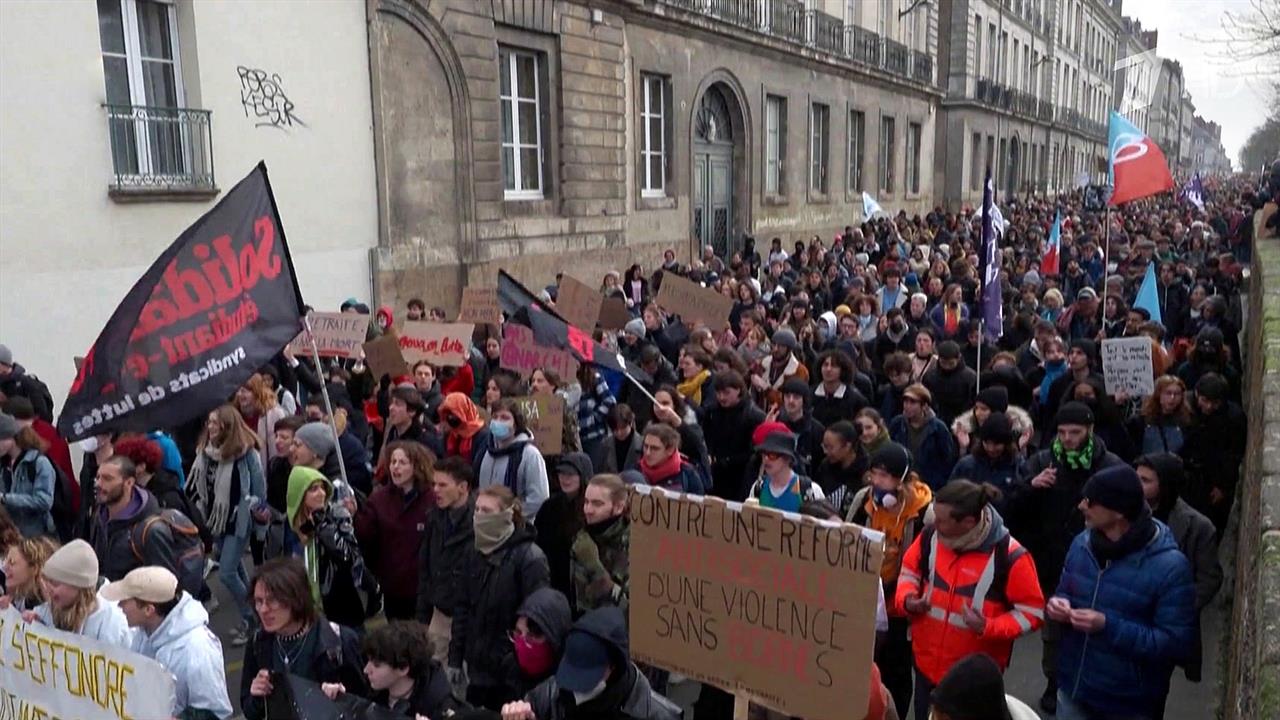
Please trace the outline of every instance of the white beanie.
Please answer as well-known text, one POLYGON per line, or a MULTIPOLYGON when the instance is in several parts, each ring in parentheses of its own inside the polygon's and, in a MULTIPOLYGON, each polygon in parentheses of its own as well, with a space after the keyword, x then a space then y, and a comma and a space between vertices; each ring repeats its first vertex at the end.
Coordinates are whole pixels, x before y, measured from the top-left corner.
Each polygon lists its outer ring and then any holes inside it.
POLYGON ((85 540, 76 539, 54 552, 45 563, 43 570, 43 576, 53 581, 83 589, 92 589, 96 587, 99 579, 99 562, 93 549, 85 540))

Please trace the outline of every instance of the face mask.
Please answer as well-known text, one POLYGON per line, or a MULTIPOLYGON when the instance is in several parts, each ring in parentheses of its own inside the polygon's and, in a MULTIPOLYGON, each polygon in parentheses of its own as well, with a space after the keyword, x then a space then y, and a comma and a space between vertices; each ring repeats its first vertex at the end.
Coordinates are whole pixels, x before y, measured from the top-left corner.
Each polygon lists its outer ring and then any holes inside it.
POLYGON ((512 436, 514 430, 513 423, 496 420, 491 420, 489 426, 490 431, 493 438, 500 441, 507 439, 512 436))
POLYGON ((90 454, 95 453, 98 448, 99 444, 98 438, 95 436, 90 436, 80 441, 79 445, 84 452, 90 454))
POLYGON ((885 508, 890 509, 896 506, 898 502, 896 492, 891 490, 885 490, 874 487, 872 490, 875 502, 885 508))
POLYGON ((456 416, 451 415, 447 417, 446 421, 449 426, 453 428, 459 428, 462 424, 462 420, 456 416))
POLYGON ((575 704, 581 705, 586 703, 602 694, 606 688, 607 678, 602 677, 598 684, 592 689, 584 693, 574 692, 575 704))
POLYGON ((553 650, 549 642, 532 643, 527 636, 520 635, 513 638, 514 649, 519 668, 526 677, 533 678, 540 678, 549 673, 555 661, 553 650))

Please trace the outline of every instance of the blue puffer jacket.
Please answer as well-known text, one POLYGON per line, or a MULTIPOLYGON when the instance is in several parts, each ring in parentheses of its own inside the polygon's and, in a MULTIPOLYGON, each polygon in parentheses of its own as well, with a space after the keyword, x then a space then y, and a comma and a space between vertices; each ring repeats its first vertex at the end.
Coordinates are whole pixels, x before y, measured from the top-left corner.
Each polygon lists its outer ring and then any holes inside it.
POLYGON ((49 459, 35 449, 28 449, 21 454, 11 467, 5 461, 0 461, 0 491, 3 495, 2 503, 21 534, 26 538, 54 534, 54 525, 51 514, 54 496, 55 471, 49 459))
POLYGON ((1069 600, 1073 608, 1094 608, 1106 615, 1105 627, 1099 632, 1089 636, 1064 625, 1059 656, 1058 685, 1073 701, 1093 710, 1121 716, 1131 713, 1147 715, 1163 705, 1174 666, 1191 655, 1195 639, 1196 611, 1194 605, 1195 594, 1188 561, 1180 551, 1167 525, 1153 520, 1158 530, 1148 545, 1101 568, 1089 546, 1089 529, 1076 536, 1070 548, 1056 594, 1069 600))
MULTIPOLYGON (((924 436, 920 444, 920 453, 912 453, 911 466, 935 493, 948 482, 956 459, 956 445, 954 439, 946 424, 930 413, 930 417, 924 428, 924 436)), ((906 416, 900 415, 892 419, 888 426, 889 435, 892 440, 906 448, 910 448, 910 433, 906 416)))

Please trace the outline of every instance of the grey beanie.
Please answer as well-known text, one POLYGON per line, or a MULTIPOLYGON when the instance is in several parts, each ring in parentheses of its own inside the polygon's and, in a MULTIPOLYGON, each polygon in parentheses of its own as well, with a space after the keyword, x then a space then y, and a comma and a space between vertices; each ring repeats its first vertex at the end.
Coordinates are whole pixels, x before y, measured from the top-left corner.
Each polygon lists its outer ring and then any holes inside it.
POLYGON ((643 320, 639 318, 634 318, 625 323, 623 331, 626 333, 636 337, 641 338, 646 335, 646 328, 643 320))
POLYGON ((0 343, 0 364, 10 366, 14 365, 12 351, 5 345, 0 343))
POLYGON ((295 439, 304 444, 322 460, 326 457, 336 448, 336 440, 332 429, 327 423, 319 422, 310 422, 305 424, 295 432, 295 439))
POLYGON ((787 348, 793 351, 799 348, 799 344, 794 332, 788 328, 780 328, 774 332, 771 341, 773 345, 787 348))
POLYGON ((5 440, 13 438, 18 434, 20 427, 15 417, 9 414, 0 412, 0 440, 5 440))
POLYGON ((60 548, 50 556, 43 568, 43 575, 51 580, 78 588, 87 589, 96 588, 99 575, 99 561, 93 549, 85 540, 76 539, 60 548))

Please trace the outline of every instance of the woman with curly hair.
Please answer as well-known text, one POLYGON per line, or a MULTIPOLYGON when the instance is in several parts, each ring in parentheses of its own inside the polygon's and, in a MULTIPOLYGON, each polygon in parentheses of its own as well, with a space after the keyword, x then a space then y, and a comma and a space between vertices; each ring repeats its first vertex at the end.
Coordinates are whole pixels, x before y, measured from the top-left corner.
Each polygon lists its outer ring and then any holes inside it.
POLYGON ((32 610, 47 600, 42 580, 44 567, 48 560, 59 547, 57 541, 45 536, 24 539, 19 537, 16 542, 6 543, 6 547, 3 565, 4 585, 4 595, 0 596, 0 610, 12 607, 20 611, 32 610))
MULTIPOLYGON (((387 476, 390 482, 377 486, 355 515, 354 528, 363 555, 370 560, 370 568, 383 589, 385 613, 388 619, 412 619, 415 613, 418 582, 418 551, 421 545, 428 516, 435 503, 431 488, 435 458, 423 445, 410 441, 397 441, 388 445, 387 476)), ((450 396, 464 397, 460 392, 450 396)))

